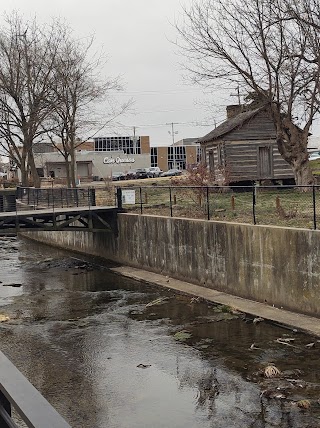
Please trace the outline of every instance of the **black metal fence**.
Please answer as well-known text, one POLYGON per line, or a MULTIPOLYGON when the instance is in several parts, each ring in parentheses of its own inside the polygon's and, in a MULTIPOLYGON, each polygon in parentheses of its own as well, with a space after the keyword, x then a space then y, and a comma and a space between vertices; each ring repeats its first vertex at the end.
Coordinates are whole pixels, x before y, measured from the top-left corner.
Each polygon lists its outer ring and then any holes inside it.
POLYGON ((131 186, 125 185, 114 188, 113 186, 92 188, 93 187, 71 189, 59 187, 45 188, 18 188, 16 193, 10 189, 9 193, 0 195, 0 211, 15 211, 35 209, 101 206, 114 206, 123 204, 124 209, 145 214, 153 214, 177 217, 182 217, 266 225, 272 225, 320 229, 320 185, 308 186, 197 186, 161 186, 157 185, 145 186, 131 186), (128 191, 132 197, 127 198, 128 191))
POLYGON ((16 209, 16 190, 14 189, 1 189, 0 192, 0 212, 4 212, 15 211, 16 209))
POLYGON ((63 208, 71 207, 94 206, 96 205, 95 190, 94 188, 65 188, 61 187, 43 188, 18 187, 16 192, 17 206, 17 210, 23 210, 52 208, 56 207, 63 208))
POLYGON ((121 187, 123 207, 130 211, 135 211, 145 214, 151 214, 168 215, 172 217, 183 217, 255 224, 297 227, 316 229, 320 226, 320 185, 308 186, 254 186, 201 186, 197 187, 183 186, 153 186, 121 187), (135 203, 126 203, 125 190, 134 190, 135 203))

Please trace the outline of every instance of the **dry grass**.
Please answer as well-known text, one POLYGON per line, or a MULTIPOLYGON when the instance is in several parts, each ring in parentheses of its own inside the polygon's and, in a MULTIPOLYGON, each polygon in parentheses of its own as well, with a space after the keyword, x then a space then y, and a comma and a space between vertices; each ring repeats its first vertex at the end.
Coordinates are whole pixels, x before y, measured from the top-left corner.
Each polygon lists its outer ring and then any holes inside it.
MULTIPOLYGON (((286 226, 306 228, 313 228, 313 197, 312 192, 300 192, 292 188, 278 187, 270 188, 257 187, 255 193, 256 203, 253 208, 253 199, 252 188, 233 189, 213 187, 209 188, 207 197, 207 189, 194 189, 183 187, 185 177, 147 179, 113 182, 107 185, 97 187, 96 192, 98 205, 115 203, 115 195, 116 187, 136 189, 136 204, 124 206, 129 211, 134 211, 149 214, 188 218, 205 219, 209 218, 213 220, 253 224, 254 220, 253 212, 255 211, 256 224, 286 226), (172 186, 172 182, 179 185, 172 186)), ((320 190, 316 189, 316 217, 320 219, 320 190)))

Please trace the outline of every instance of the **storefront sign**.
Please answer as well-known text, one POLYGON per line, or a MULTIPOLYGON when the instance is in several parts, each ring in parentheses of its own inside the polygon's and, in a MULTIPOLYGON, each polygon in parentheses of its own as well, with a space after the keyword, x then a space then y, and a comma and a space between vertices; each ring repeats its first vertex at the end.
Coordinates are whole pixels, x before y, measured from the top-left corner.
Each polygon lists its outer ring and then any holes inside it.
POLYGON ((130 163, 134 163, 135 161, 135 159, 134 158, 126 157, 122 158, 120 157, 112 158, 114 157, 106 157, 103 159, 103 163, 106 164, 117 164, 130 163))

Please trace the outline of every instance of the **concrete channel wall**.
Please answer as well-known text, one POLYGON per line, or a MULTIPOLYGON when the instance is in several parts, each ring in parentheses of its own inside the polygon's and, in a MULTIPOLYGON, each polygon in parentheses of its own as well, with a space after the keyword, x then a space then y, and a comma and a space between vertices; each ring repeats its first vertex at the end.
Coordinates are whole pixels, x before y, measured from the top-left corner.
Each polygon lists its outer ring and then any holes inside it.
POLYGON ((320 231, 221 222, 130 214, 119 214, 119 234, 116 238, 110 233, 70 232, 30 232, 23 234, 33 239, 64 248, 102 257, 119 263, 144 269, 249 299, 267 303, 269 305, 315 316, 320 316, 320 231))

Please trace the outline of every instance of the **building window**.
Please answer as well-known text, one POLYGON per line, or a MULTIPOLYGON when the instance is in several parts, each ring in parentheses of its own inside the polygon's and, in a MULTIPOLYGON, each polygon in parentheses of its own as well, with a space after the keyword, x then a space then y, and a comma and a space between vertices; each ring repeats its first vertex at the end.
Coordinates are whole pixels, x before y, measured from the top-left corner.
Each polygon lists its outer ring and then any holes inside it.
POLYGON ((122 151, 126 154, 141 154, 141 144, 140 137, 108 137, 104 138, 94 138, 94 150, 97 151, 109 152, 114 151, 122 151))
POLYGON ((168 149, 168 168, 170 169, 175 168, 182 169, 186 169, 186 150, 185 146, 169 146, 168 149))
POLYGON ((157 147, 152 147, 150 148, 151 154, 151 167, 157 167, 158 165, 158 152, 157 147))

